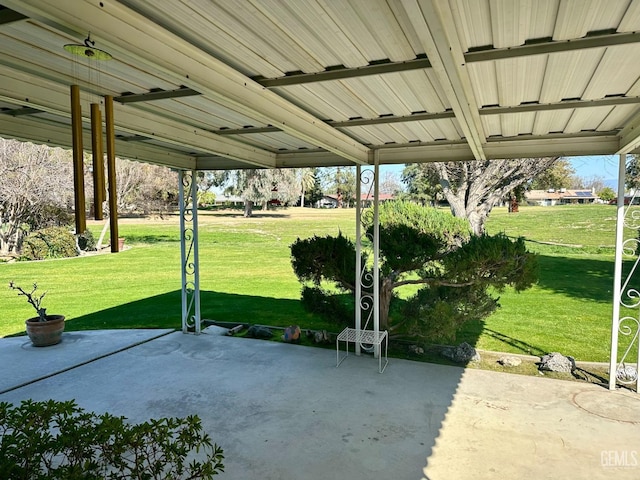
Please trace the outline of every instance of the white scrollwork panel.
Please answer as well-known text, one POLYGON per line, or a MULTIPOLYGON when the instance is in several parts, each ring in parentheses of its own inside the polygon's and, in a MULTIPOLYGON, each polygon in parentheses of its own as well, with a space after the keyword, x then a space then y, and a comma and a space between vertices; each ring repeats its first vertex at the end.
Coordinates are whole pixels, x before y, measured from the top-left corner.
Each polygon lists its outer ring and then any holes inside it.
POLYGON ((181 171, 179 177, 180 203, 180 224, 182 276, 182 331, 200 333, 199 277, 197 251, 197 211, 194 207, 193 193, 194 183, 194 172, 181 171))

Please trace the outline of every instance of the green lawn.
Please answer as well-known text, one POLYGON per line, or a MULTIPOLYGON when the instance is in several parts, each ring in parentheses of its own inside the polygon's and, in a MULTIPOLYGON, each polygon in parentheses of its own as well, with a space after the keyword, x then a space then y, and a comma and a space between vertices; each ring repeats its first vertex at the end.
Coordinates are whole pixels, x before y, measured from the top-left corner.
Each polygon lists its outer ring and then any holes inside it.
MULTIPOLYGON (((540 255, 540 281, 536 287, 519 295, 509 291, 501 295, 501 309, 483 323, 470 324, 459 336, 483 349, 518 353, 560 351, 582 360, 604 361, 608 360, 615 222, 615 206, 589 206, 522 207, 519 214, 508 214, 505 209, 494 209, 486 226, 490 233, 504 232, 508 235, 527 237, 529 248, 540 255)), ((323 210, 291 208, 267 213, 258 212, 254 218, 245 219, 236 211, 204 212, 199 215, 202 304, 202 318, 286 326, 293 323, 336 331, 338 327, 324 322, 302 310, 299 300, 300 287, 290 267, 289 246, 297 237, 343 233, 353 239, 355 210, 323 210)), ((120 233, 131 248, 120 253, 61 260, 0 264, 0 279, 5 286, 11 280, 26 286, 35 281, 48 292, 44 303, 50 313, 67 315, 68 330, 139 327, 180 327, 180 255, 178 217, 163 220, 121 220, 120 233)), ((24 319, 32 315, 31 307, 4 286, 0 292, 0 336, 24 331, 24 319)), ((97 234, 101 225, 89 225, 97 234)))

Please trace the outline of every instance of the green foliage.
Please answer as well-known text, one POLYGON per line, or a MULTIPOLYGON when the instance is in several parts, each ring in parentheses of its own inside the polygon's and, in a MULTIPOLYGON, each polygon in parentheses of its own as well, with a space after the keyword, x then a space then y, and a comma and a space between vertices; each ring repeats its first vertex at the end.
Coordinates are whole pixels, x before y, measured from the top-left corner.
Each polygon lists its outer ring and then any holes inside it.
MULTIPOLYGON (((427 208, 411 202, 401 201, 393 202, 385 202, 379 205, 380 240, 380 253, 383 258, 385 275, 392 272, 397 274, 419 269, 426 263, 440 258, 446 255, 455 248, 459 247, 471 237, 468 223, 464 220, 453 216, 448 212, 432 208, 427 208)), ((365 227, 369 236, 373 236, 373 218, 372 209, 363 214, 365 227)))
MULTIPOLYGON (((527 252, 523 238, 513 241, 501 234, 492 237, 487 235, 472 236, 467 222, 448 213, 407 202, 386 202, 379 207, 381 276, 380 281, 380 324, 382 329, 390 329, 397 335, 424 338, 452 338, 466 320, 479 320, 491 314, 497 307, 497 302, 487 294, 489 287, 501 292, 509 284, 519 292, 535 284, 537 272, 536 256, 527 252), (400 319, 389 318, 395 288, 410 284, 424 285, 423 289, 411 300, 400 319)), ((303 282, 311 282, 317 287, 324 281, 334 282, 341 290, 354 290, 355 246, 341 234, 337 237, 314 237, 304 240, 299 239, 291 246, 292 262, 297 277, 303 282)), ((313 306, 316 311, 331 312, 331 293, 316 287, 313 292, 307 292, 308 299, 304 304, 313 306)), ((373 217, 368 210, 363 222, 369 235, 373 234, 373 217)))
POLYGON ((615 191, 610 187, 605 187, 600 190, 601 191, 596 192, 600 199, 606 202, 616 199, 617 196, 615 191))
POLYGON ((405 320, 399 333, 412 339, 435 343, 452 343, 456 338, 456 334, 466 322, 487 317, 499 307, 498 301, 490 296, 483 287, 458 288, 443 286, 437 286, 432 288, 426 287, 421 289, 404 303, 401 309, 401 315, 405 320))
POLYGON ((327 291, 319 287, 312 287, 304 285, 302 289, 301 301, 305 309, 309 311, 320 315, 327 320, 342 326, 346 326, 351 324, 354 317, 353 295, 339 295, 331 294, 327 291))
POLYGON ((154 419, 138 424, 125 423, 126 418, 113 416, 107 413, 101 415, 83 410, 73 401, 41 401, 24 400, 18 407, 5 402, 0 402, 0 479, 58 479, 62 480, 85 479, 108 479, 113 480, 136 479, 210 479, 224 470, 222 449, 212 442, 208 434, 203 431, 200 419, 196 416, 154 419))
POLYGON ((73 235, 66 227, 50 227, 33 232, 26 237, 24 241, 21 259, 26 260, 41 260, 47 258, 54 258, 73 257, 78 255, 75 239, 73 235))
POLYGON ((472 237, 465 245, 448 255, 442 260, 450 282, 460 285, 479 285, 490 286, 500 291, 507 285, 513 286, 516 291, 522 291, 531 287, 537 281, 537 260, 536 255, 528 252, 523 238, 512 240, 502 234, 493 236, 485 235, 472 237))
POLYGON ((352 290, 355 285, 355 274, 356 256, 354 244, 340 232, 337 237, 330 236, 322 237, 315 236, 307 239, 297 239, 291 246, 291 261, 294 272, 301 282, 311 282, 318 287, 323 280, 335 282, 338 287, 344 290, 352 290))
POLYGON ((627 157, 625 173, 625 185, 628 190, 640 188, 640 155, 636 154, 627 157))
POLYGON ((401 176, 401 180, 407 187, 406 197, 410 200, 418 202, 424 205, 435 203, 443 198, 442 189, 439 178, 434 169, 430 168, 429 163, 423 164, 407 164, 403 170, 401 176))
POLYGON ((535 177, 531 183, 530 189, 535 190, 544 190, 551 189, 570 188, 575 171, 568 160, 562 158, 557 160, 552 167, 544 170, 535 177))
POLYGON ((83 251, 95 251, 97 243, 92 232, 89 230, 85 230, 82 234, 77 235, 77 239, 78 247, 83 251))

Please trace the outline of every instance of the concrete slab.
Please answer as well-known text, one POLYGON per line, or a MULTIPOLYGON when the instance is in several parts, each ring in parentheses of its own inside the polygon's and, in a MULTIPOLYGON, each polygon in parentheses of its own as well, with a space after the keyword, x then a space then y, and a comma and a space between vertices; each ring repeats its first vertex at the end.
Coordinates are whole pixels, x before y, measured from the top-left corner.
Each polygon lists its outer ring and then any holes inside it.
POLYGON ((49 347, 34 347, 26 336, 6 338, 0 338, 0 365, 6 366, 0 376, 0 393, 39 379, 61 372, 68 369, 163 335, 173 332, 174 329, 139 329, 134 330, 106 330, 71 332, 64 332, 60 343, 49 347))
POLYGON ((598 386, 391 359, 385 374, 377 374, 377 362, 371 358, 350 356, 339 368, 335 368, 336 351, 209 334, 194 336, 176 332, 0 395, 0 401, 18 402, 24 399, 75 399, 84 408, 99 412, 108 411, 137 422, 153 417, 199 415, 207 432, 225 449, 226 479, 311 479, 342 478, 352 480, 379 478, 402 480, 476 479, 639 478, 640 472, 639 396, 607 391, 598 386))

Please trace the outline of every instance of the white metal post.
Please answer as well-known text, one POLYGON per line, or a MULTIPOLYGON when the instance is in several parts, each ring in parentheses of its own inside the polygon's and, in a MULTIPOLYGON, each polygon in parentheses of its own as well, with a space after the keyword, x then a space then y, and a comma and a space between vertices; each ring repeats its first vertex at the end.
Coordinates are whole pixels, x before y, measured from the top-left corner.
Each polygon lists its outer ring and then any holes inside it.
POLYGON ((616 223, 616 242, 614 276, 612 316, 611 337, 610 363, 609 372, 609 389, 614 390, 616 386, 617 371, 618 339, 621 299, 622 277, 622 266, 624 235, 625 199, 625 186, 626 154, 620 154, 619 159, 618 182, 618 191, 616 223))
POLYGON ((180 169, 178 173, 179 193, 180 221, 180 238, 181 260, 181 310, 182 328, 183 334, 187 332, 188 301, 186 289, 187 279, 187 275, 185 267, 186 261, 186 250, 185 227, 185 209, 186 211, 184 188, 184 171, 180 169))
POLYGON ((361 197, 361 166, 357 164, 356 169, 356 257, 355 278, 356 282, 355 287, 355 326, 356 332, 355 355, 361 355, 361 349, 360 334, 361 328, 361 308, 362 286, 361 276, 362 272, 361 251, 362 245, 361 232, 362 220, 361 216, 362 212, 361 197))
POLYGON ((199 277, 199 247, 198 224, 198 212, 196 171, 192 169, 191 176, 191 198, 192 212, 193 242, 193 275, 194 293, 193 291, 195 308, 194 315, 194 328, 195 334, 201 334, 201 328, 200 290, 199 277))
MULTIPOLYGON (((380 294, 379 289, 380 285, 379 278, 379 195, 379 151, 375 149, 374 158, 374 237, 373 241, 374 257, 374 280, 373 289, 374 301, 373 305, 374 311, 374 338, 379 339, 380 294)), ((375 357, 379 359, 380 353, 380 344, 376 342, 374 353, 375 357)))

